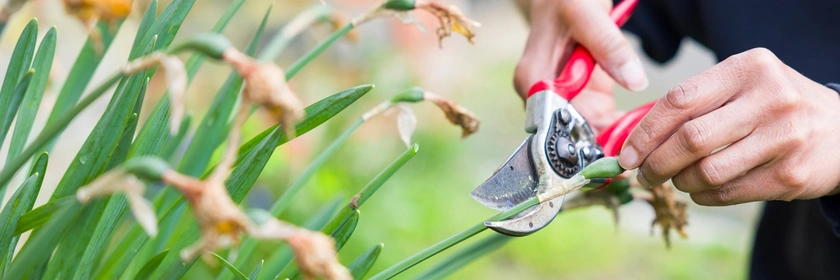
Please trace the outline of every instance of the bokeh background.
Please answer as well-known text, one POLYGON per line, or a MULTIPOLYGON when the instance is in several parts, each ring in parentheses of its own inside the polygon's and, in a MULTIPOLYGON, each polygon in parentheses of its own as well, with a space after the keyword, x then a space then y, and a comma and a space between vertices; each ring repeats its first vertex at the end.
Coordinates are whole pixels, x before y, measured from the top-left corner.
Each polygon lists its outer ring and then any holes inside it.
MULTIPOLYGON (((290 185, 311 160, 360 114, 401 90, 416 85, 454 100, 475 112, 483 120, 479 133, 461 140, 459 129, 448 124, 436 107, 429 104, 411 105, 420 120, 413 140, 419 143, 421 152, 404 167, 364 206, 357 230, 340 254, 346 263, 375 244, 386 244, 373 273, 495 214, 472 199, 468 193, 492 174, 526 136, 522 126, 524 119, 523 104, 512 88, 513 70, 524 46, 528 27, 511 0, 439 0, 459 7, 469 16, 482 23, 473 46, 457 35, 445 40, 441 49, 434 34, 435 22, 426 15, 417 14, 429 31, 423 32, 392 19, 375 20, 356 29, 358 40, 340 40, 290 82, 292 87, 309 104, 348 87, 370 83, 377 87, 328 123, 278 149, 247 200, 248 207, 267 207, 290 185)), ((615 224, 610 212, 599 206, 561 214, 550 226, 530 236, 517 239, 449 277, 455 279, 737 279, 746 277, 750 248, 760 203, 721 208, 702 207, 689 203, 688 240, 673 236, 671 249, 666 248, 658 228, 651 233, 652 210, 645 202, 634 202, 621 208, 619 224, 615 224)), ((405 149, 397 134, 394 118, 385 116, 371 121, 360 128, 296 198, 293 207, 284 218, 300 225, 322 205, 337 198, 348 199, 405 149)), ((6 64, 23 25, 32 17, 39 17, 42 34, 51 26, 58 26, 58 46, 53 76, 41 112, 47 112, 87 34, 81 24, 65 14, 59 0, 34 0, 13 18, 0 43, 0 63, 6 64)), ((618 108, 626 110, 655 99, 676 83, 714 64, 714 58, 693 41, 685 41, 676 59, 662 66, 643 58, 652 85, 642 94, 617 89, 618 108)), ((298 12, 321 2, 296 0, 271 1, 247 0, 224 33, 241 49, 253 35, 264 12, 274 3, 264 43, 298 12)), ((44 188, 54 187, 105 107, 108 98, 102 98, 63 134, 51 160, 44 188)), ((230 70, 220 64, 207 62, 189 88, 188 112, 199 119, 230 70)), ((91 84, 95 84, 125 62, 140 15, 148 0, 135 0, 135 11, 124 25, 91 84)), ((181 30, 179 38, 208 30, 227 7, 231 0, 199 0, 181 30)), ((331 33, 331 26, 320 24, 301 34, 275 61, 282 67, 287 66, 331 33)), ((348 19, 378 4, 380 0, 326 0, 348 19)), ((246 126, 246 136, 253 136, 272 124, 256 114, 246 126)), ((147 94, 146 110, 154 105, 165 88, 158 80, 147 94)), ((438 260, 440 255, 400 276, 407 279, 438 260)), ((201 279, 206 275, 192 273, 192 278, 201 279)), ((258 253, 267 255, 273 248, 269 247, 258 253)), ((161 9, 170 1, 160 0, 161 9)), ((627 37, 639 48, 632 35, 627 37)))

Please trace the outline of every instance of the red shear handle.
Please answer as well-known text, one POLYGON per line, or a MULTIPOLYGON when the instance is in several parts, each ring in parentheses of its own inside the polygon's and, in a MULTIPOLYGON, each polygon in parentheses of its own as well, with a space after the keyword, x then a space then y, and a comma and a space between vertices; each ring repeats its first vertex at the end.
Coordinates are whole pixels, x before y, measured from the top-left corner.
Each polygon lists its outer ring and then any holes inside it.
MULTIPOLYGON (((551 90, 566 100, 572 100, 586 85, 594 69, 595 63, 593 58, 589 51, 581 45, 577 45, 573 51, 568 61, 558 77, 554 80, 545 80, 535 83, 530 89, 527 96, 529 97, 538 92, 546 90, 551 90)), ((623 25, 630 16, 637 3, 637 0, 625 0, 614 7, 610 14, 611 20, 619 26, 623 25)))
POLYGON ((596 138, 596 143, 601 146, 605 155, 609 157, 616 156, 619 152, 630 133, 653 106, 656 102, 654 101, 637 108, 629 112, 620 118, 607 128, 601 132, 599 134, 596 138))

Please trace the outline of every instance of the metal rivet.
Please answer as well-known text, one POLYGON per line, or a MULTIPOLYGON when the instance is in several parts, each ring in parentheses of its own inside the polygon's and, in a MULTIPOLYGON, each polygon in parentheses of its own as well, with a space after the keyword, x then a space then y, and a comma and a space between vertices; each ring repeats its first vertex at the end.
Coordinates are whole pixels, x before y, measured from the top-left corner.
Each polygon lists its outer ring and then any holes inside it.
POLYGON ((531 222, 529 222, 529 227, 533 228, 533 223, 531 222))
POLYGON ((574 155, 576 151, 575 148, 576 147, 572 144, 570 142, 567 146, 567 147, 569 154, 574 155))
POLYGON ((553 202, 549 202, 549 205, 552 209, 554 207, 553 202))

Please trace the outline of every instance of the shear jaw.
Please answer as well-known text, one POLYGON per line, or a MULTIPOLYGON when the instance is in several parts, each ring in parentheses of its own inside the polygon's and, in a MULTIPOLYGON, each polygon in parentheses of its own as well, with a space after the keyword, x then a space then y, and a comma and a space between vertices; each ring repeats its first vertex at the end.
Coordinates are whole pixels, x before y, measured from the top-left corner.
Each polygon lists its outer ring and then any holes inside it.
MULTIPOLYGON (((473 197, 490 207, 501 210, 512 207, 536 195, 543 193, 552 188, 563 187, 563 182, 598 155, 598 149, 593 146, 594 135, 583 117, 565 100, 552 91, 541 91, 528 98, 526 106, 526 131, 533 134, 495 174, 486 182, 473 191, 473 197), (499 182, 505 179, 498 173, 505 172, 505 167, 512 164, 514 158, 523 154, 523 149, 527 149, 531 159, 528 166, 517 166, 516 169, 529 168, 531 173, 538 179, 530 184, 517 184, 511 181, 499 182), (518 188, 517 196, 507 195, 508 199, 502 207, 497 202, 494 207, 478 198, 482 195, 485 197, 500 196, 499 192, 506 188, 510 190, 518 188), (567 166, 575 166, 571 169, 557 169, 557 162, 552 166, 551 159, 557 160, 557 147, 565 149, 568 144, 566 155, 573 155, 565 158, 567 166), (556 139, 550 140, 560 125, 565 129, 572 127, 574 131, 564 139, 572 140, 559 144, 556 139), (530 192, 529 197, 521 194, 525 192, 530 192), (530 189, 522 191, 523 186, 530 189), (511 196, 518 199, 511 200, 511 196)), ((561 209, 566 194, 576 189, 560 190, 563 195, 530 208, 509 219, 495 222, 485 222, 486 226, 500 233, 513 236, 524 236, 540 230, 549 224, 561 209)))

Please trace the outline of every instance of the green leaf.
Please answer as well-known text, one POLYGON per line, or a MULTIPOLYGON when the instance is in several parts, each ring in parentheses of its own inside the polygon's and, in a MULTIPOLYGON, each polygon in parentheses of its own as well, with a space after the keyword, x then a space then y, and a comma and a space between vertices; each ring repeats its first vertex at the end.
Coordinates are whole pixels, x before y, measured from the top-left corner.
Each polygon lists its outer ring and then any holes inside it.
MULTIPOLYGON (((32 208, 42 185, 44 179, 49 157, 47 153, 44 153, 36 159, 29 173, 30 176, 38 174, 38 179, 34 186, 30 188, 34 189, 34 195, 31 200, 21 199, 20 203, 24 205, 24 211, 19 214, 23 214, 27 211, 33 210, 32 208)), ((14 247, 16 249, 20 236, 16 229, 12 235, 13 237, 10 241, 7 253, 5 256, 5 260, 0 265, 2 265, 4 269, 0 274, 1 277, 5 272, 5 268, 9 267, 15 253, 14 247)), ((15 226, 20 225, 23 220, 23 216, 19 215, 18 221, 16 222, 15 226)), ((6 222, 6 228, 12 229, 10 224, 6 222)), ((9 200, 13 202, 17 200, 9 200)))
POLYGON ((213 257, 222 262, 223 265, 236 276, 241 280, 247 280, 249 279, 245 274, 240 271, 229 262, 222 257, 215 253, 211 253, 213 257))
POLYGON ((35 72, 29 87, 22 102, 16 121, 7 158, 7 163, 20 154, 29 137, 36 116, 48 81, 53 60, 56 44, 56 30, 53 26, 44 36, 40 44, 32 66, 35 72))
MULTIPOLYGON (((5 111, 0 111, 0 140, 0 144, 4 141, 9 128, 26 91, 27 87, 23 87, 21 92, 21 86, 23 83, 24 77, 30 68, 35 50, 38 30, 38 23, 36 19, 32 19, 23 30, 19 38, 11 55, 2 86, 0 88, 0 107, 5 111)), ((2 187, 5 188, 5 183, 2 187)))
POLYGON ((25 213, 20 219, 15 229, 14 234, 15 236, 43 225, 61 208, 66 205, 72 203, 77 200, 75 196, 69 196, 59 199, 53 200, 39 207, 25 213))
MULTIPOLYGON (((87 40, 77 56, 75 61, 60 91, 47 121, 47 126, 57 122, 62 122, 67 115, 75 106, 88 86, 103 56, 96 55, 95 44, 101 44, 103 52, 107 52, 113 41, 113 40, 123 21, 120 21, 115 24, 100 22, 97 26, 101 37, 98 41, 89 36, 87 40)), ((135 46, 138 40, 142 39, 153 21, 156 19, 155 14, 157 10, 157 0, 153 0, 150 5, 139 26, 135 39, 135 46)), ((56 137, 49 140, 55 139, 64 130, 62 125, 62 129, 56 132, 56 137)), ((49 151, 50 147, 43 149, 49 151)))
POLYGON ((43 175, 36 172, 28 177, 10 199, 0 214, 0 221, 4 225, 0 230, 0 258, 0 275, 4 274, 8 260, 6 258, 12 255, 15 249, 16 239, 13 233, 14 229, 23 213, 30 210, 34 204, 36 198, 40 188, 43 175))
POLYGON ((475 260, 488 254, 496 250, 513 239, 513 237, 492 232, 490 236, 485 237, 478 241, 448 256, 434 265, 430 267, 424 272, 415 278, 417 279, 442 279, 464 267, 475 260))
POLYGON ((354 279, 363 279, 375 263, 379 256, 385 244, 379 243, 381 244, 376 245, 361 255, 356 259, 349 265, 347 267, 351 274, 354 279))
MULTIPOLYGON (((363 95, 373 89, 373 85, 368 84, 354 87, 343 91, 326 98, 313 104, 306 108, 304 119, 297 123, 295 127, 295 135, 302 135, 318 126, 331 118, 343 110, 363 95)), ((257 145, 270 134, 274 131, 278 129, 279 125, 274 125, 248 141, 239 148, 237 163, 241 162, 244 157, 249 153, 254 150, 257 145)), ((283 135, 282 129, 279 129, 281 136, 273 142, 275 147, 286 143, 289 139, 283 135)))
POLYGON ((141 268, 135 276, 134 279, 139 280, 150 279, 151 274, 157 269, 161 262, 170 250, 165 250, 153 257, 146 262, 141 268))
MULTIPOLYGON (((189 129, 192 122, 192 116, 187 113, 179 126, 180 129, 177 134, 172 136, 167 139, 158 155, 163 158, 172 161, 183 141, 186 137, 189 129)), ((163 128, 164 126, 160 126, 163 128)))
POLYGON ((0 114, 0 141, 4 141, 5 138, 23 100, 24 96, 28 89, 35 71, 29 70, 23 77, 13 93, 9 95, 11 99, 7 100, 8 102, 4 104, 0 104, 0 108, 4 108, 7 110, 2 114, 0 114))
POLYGON ((259 264, 257 266, 251 273, 248 278, 250 280, 256 280, 258 277, 262 267, 264 263, 265 262, 261 260, 259 264))
POLYGON ((42 232, 47 232, 50 234, 33 234, 17 255, 9 268, 7 273, 4 278, 9 279, 41 279, 41 274, 44 272, 43 267, 49 260, 58 243, 65 235, 56 233, 64 233, 75 221, 83 206, 73 199, 73 203, 66 204, 56 211, 57 215, 53 215, 49 220, 42 228, 42 232))

